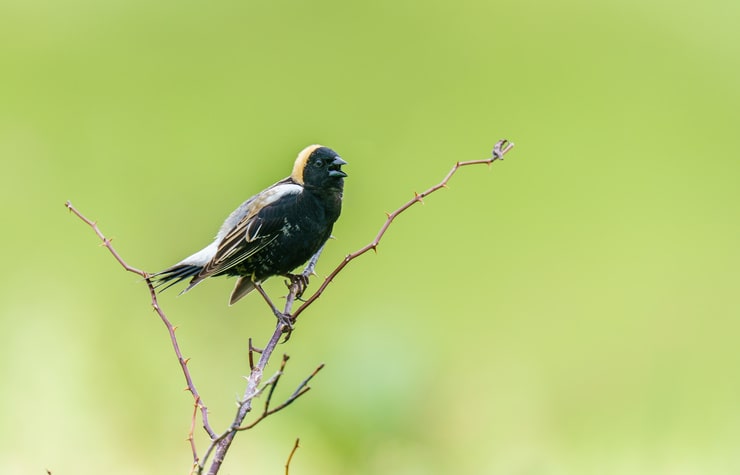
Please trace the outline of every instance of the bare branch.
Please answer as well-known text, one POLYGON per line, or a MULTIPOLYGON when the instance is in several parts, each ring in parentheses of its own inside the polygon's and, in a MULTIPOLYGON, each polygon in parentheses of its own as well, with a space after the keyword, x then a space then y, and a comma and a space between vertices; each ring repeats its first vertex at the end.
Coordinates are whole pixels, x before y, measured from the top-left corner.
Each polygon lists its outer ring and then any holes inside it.
MULTIPOLYGON (((457 162, 442 180, 442 181, 421 193, 414 193, 414 198, 405 203, 393 212, 388 214, 385 222, 381 227, 374 240, 365 246, 354 252, 346 256, 326 278, 316 292, 303 303, 292 315, 293 321, 315 301, 319 298, 328 286, 339 273, 353 260, 371 250, 375 250, 388 229, 395 218, 415 204, 423 201, 425 197, 445 187, 454 174, 462 167, 481 164, 491 165, 495 160, 503 160, 505 154, 507 153, 514 147, 513 143, 506 140, 500 140, 494 147, 492 153, 492 157, 485 159, 457 162)), ((287 308, 285 314, 290 313, 287 308)), ((288 300, 291 305, 293 300, 288 300)))
POLYGON ((215 438, 216 436, 209 423, 208 418, 208 411, 206 406, 202 404, 202 400, 194 384, 189 370, 187 365, 188 359, 184 358, 179 346, 175 333, 176 327, 171 323, 158 303, 156 291, 149 280, 146 272, 131 266, 125 262, 123 258, 119 255, 112 245, 111 239, 106 238, 95 222, 86 217, 72 205, 71 201, 67 201, 65 205, 70 211, 91 227, 97 236, 101 239, 102 243, 125 270, 137 274, 145 279, 150 294, 151 304, 161 320, 167 328, 173 348, 186 380, 187 389, 191 394, 194 399, 195 403, 200 410, 204 428, 211 438, 215 438))
POLYGON ((270 389, 267 396, 264 405, 263 415, 268 413, 273 394, 278 384, 281 377, 284 373, 285 367, 289 358, 288 354, 284 354, 281 363, 280 367, 277 373, 275 374, 270 383, 270 389))
POLYGON ((248 356, 250 371, 254 370, 254 353, 256 352, 260 352, 253 346, 252 339, 253 338, 249 337, 248 342, 249 347, 248 348, 248 356))
MULTIPOLYGON (((244 396, 239 402, 236 414, 229 428, 219 436, 213 431, 208 421, 208 411, 194 385, 188 366, 188 359, 183 357, 175 334, 176 328, 169 320, 159 305, 156 292, 146 272, 128 265, 112 246, 111 241, 101 232, 96 223, 83 215, 67 201, 66 207, 94 230, 101 242, 125 270, 141 276, 146 282, 149 290, 152 306, 168 330, 171 342, 194 402, 194 407, 188 437, 193 456, 193 473, 202 474, 207 461, 213 456, 208 474, 216 475, 220 468, 237 432, 250 429, 269 416, 285 408, 309 390, 308 384, 325 365, 320 365, 305 379, 285 401, 274 407, 270 407, 274 392, 284 371, 289 356, 284 355, 279 371, 262 385, 263 373, 283 333, 287 333, 285 341, 290 337, 292 326, 298 316, 320 297, 331 282, 351 261, 371 250, 375 250, 395 218, 415 204, 423 201, 425 197, 447 186, 448 182, 461 167, 479 164, 490 164, 503 158, 513 147, 513 143, 501 139, 494 147, 492 157, 487 159, 457 162, 440 182, 421 193, 414 193, 414 197, 389 214, 373 240, 368 244, 345 257, 324 280, 315 293, 301 304, 295 312, 291 313, 295 301, 299 300, 308 283, 308 278, 312 275, 321 250, 309 261, 303 273, 290 278, 284 311, 280 312, 261 288, 256 286, 278 320, 274 331, 264 349, 255 348, 250 337, 248 351, 250 371, 244 396), (199 459, 194 440, 194 430, 198 411, 200 411, 204 429, 209 435, 211 442, 203 457, 199 459), (242 425, 247 415, 251 412, 254 399, 266 390, 268 391, 262 413, 252 422, 242 425), (259 357, 255 364, 256 353, 259 357)), ((299 445, 298 438, 286 462, 285 470, 288 475, 290 463, 299 445)))
POLYGON ((188 433, 187 439, 191 447, 193 458, 193 468, 197 467, 199 460, 197 449, 194 438, 195 426, 198 413, 198 410, 200 406, 199 402, 199 398, 195 399, 194 407, 191 419, 191 424, 188 433))
POLYGON ((285 469, 285 475, 289 475, 289 470, 290 464, 296 452, 299 447, 299 443, 300 439, 298 438, 297 438, 293 447, 290 453, 286 462, 285 469))
POLYGON ((124 269, 128 271, 139 275, 147 279, 148 275, 143 271, 128 265, 117 252, 116 252, 111 243, 112 240, 105 237, 98 227, 96 222, 87 218, 74 207, 70 201, 66 201, 65 205, 70 211, 92 228, 92 229, 101 240, 103 247, 104 245, 124 269))
MULTIPOLYGON (((313 295, 305 301, 295 312, 291 314, 292 308, 297 298, 305 288, 306 283, 305 278, 312 274, 319 253, 310 260, 301 278, 292 278, 288 285, 289 290, 282 316, 265 292, 260 292, 273 313, 278 317, 278 323, 270 341, 263 351, 257 364, 251 371, 243 400, 229 430, 214 440, 204 456, 203 461, 207 460, 214 449, 214 458, 207 475, 216 475, 236 433, 253 427, 266 417, 285 407, 310 389, 306 384, 323 366, 314 371, 283 404, 265 412, 253 422, 245 426, 241 426, 242 422, 251 409, 252 400, 260 393, 259 384, 264 368, 283 332, 287 332, 286 342, 292 329, 286 322, 286 317, 294 322, 301 313, 320 297, 332 280, 353 260, 371 250, 375 250, 395 218, 415 204, 423 201, 425 197, 445 187, 454 174, 462 167, 480 164, 492 164, 495 160, 500 160, 513 148, 514 144, 502 139, 495 145, 491 157, 486 159, 457 162, 440 182, 421 193, 415 193, 413 198, 391 213, 387 214, 387 218, 372 242, 345 257, 329 275, 313 295)), ((270 392, 270 397, 274 389, 274 385, 270 392)))
POLYGON ((203 459, 203 461, 207 460, 212 450, 215 450, 212 462, 208 472, 209 475, 213 475, 217 474, 223 462, 225 456, 239 427, 246 416, 251 410, 253 399, 258 392, 264 369, 269 361, 272 354, 280 340, 286 326, 282 323, 278 321, 272 336, 268 343, 262 351, 259 359, 253 370, 251 371, 247 381, 247 385, 242 402, 239 406, 235 417, 230 427, 225 433, 218 437, 213 437, 213 441, 206 454, 203 459))
MULTIPOLYGON (((263 413, 256 419, 250 423, 235 429, 241 431, 251 429, 268 416, 274 414, 290 405, 297 399, 311 389, 307 384, 318 372, 324 368, 324 364, 322 363, 303 381, 299 385, 293 393, 282 403, 274 408, 270 408, 270 402, 275 388, 279 379, 279 375, 281 375, 283 370, 284 364, 282 365, 280 370, 276 376, 278 376, 271 384, 271 388, 268 394, 263 413)), ((288 360, 285 358, 284 362, 288 360)))

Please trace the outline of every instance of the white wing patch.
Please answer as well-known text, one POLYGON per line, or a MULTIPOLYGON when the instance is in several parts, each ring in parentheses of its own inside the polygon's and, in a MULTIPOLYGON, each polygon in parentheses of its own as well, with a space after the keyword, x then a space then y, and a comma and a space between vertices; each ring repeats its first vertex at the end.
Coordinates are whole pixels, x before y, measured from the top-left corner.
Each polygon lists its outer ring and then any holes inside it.
POLYGON ((284 184, 275 185, 272 187, 255 196, 253 202, 250 207, 252 209, 256 208, 260 209, 276 201, 285 196, 293 194, 298 194, 302 192, 303 187, 297 184, 286 183, 284 184))
POLYGON ((205 266, 215 255, 218 247, 218 243, 219 242, 215 241, 209 245, 196 253, 184 259, 176 265, 186 265, 205 266))
MULTIPOLYGON (((250 218, 255 215, 258 210, 276 201, 285 196, 299 193, 303 190, 302 185, 287 183, 285 184, 276 184, 251 198, 238 207, 225 221, 215 239, 211 244, 192 255, 182 260, 178 265, 189 265, 204 266, 212 260, 216 254, 219 246, 230 231, 245 217, 250 218)), ((246 224, 245 231, 245 237, 247 242, 251 242, 259 236, 260 226, 252 230, 254 222, 251 221, 246 224)))
MULTIPOLYGON (((243 203, 226 218, 215 238, 216 243, 221 243, 226 236, 241 222, 249 219, 256 214, 257 211, 266 205, 274 202, 282 197, 287 195, 300 193, 303 189, 300 185, 288 183, 283 184, 277 183, 249 199, 243 203)), ((252 233, 253 238, 256 233, 252 233)))

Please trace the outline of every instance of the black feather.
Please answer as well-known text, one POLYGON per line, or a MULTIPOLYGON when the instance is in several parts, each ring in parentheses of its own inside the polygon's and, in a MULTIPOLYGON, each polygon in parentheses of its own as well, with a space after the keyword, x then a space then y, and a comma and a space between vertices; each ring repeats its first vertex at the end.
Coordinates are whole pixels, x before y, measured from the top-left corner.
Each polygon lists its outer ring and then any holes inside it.
POLYGON ((154 288, 163 291, 172 286, 184 280, 197 275, 202 271, 202 267, 193 265, 175 265, 175 266, 154 274, 149 277, 153 284, 154 288))

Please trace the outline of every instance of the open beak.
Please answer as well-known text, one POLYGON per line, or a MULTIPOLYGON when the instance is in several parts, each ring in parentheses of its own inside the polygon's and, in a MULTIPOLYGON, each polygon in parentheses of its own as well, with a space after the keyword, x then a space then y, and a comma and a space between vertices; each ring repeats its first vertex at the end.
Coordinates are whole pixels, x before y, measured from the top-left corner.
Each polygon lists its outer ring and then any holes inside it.
POLYGON ((345 165, 348 163, 337 156, 329 166, 329 176, 334 177, 347 177, 347 174, 341 170, 341 166, 345 165))

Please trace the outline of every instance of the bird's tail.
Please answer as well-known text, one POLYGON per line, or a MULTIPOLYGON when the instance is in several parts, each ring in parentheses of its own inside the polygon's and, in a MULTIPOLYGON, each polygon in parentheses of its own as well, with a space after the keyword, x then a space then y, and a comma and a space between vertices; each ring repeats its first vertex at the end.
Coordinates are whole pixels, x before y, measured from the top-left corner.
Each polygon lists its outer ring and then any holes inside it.
POLYGON ((181 293, 185 292, 201 281, 196 278, 203 268, 201 266, 186 264, 178 264, 169 268, 149 276, 148 280, 152 283, 154 288, 161 292, 174 285, 190 277, 194 277, 188 286, 181 293))
POLYGON ((230 297, 229 305, 232 305, 252 291, 256 288, 255 283, 250 276, 241 276, 237 281, 230 297))

